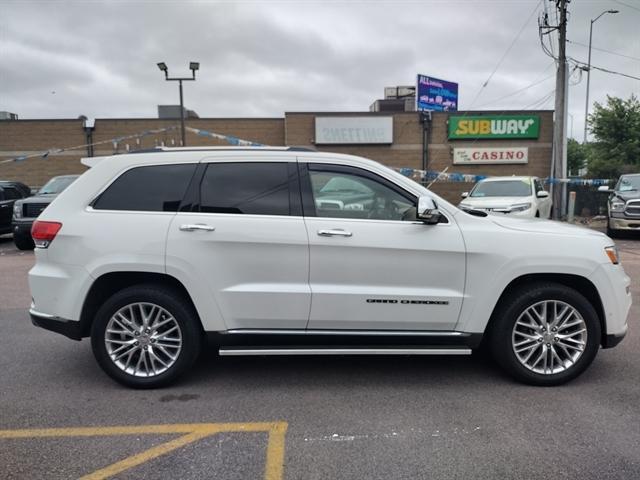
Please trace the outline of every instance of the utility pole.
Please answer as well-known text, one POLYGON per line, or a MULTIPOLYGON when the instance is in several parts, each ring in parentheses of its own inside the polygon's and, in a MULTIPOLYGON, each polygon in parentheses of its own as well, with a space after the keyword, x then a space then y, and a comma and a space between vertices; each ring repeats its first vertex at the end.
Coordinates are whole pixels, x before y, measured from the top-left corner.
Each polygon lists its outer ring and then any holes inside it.
POLYGON ((556 79, 555 114, 553 140, 553 163, 552 176, 554 180, 552 184, 553 202, 553 220, 560 220, 566 212, 566 182, 559 183, 560 180, 566 180, 567 176, 566 145, 567 92, 568 68, 566 58, 566 42, 567 8, 569 0, 556 0, 556 4, 559 11, 559 23, 558 27, 559 37, 559 54, 556 79))

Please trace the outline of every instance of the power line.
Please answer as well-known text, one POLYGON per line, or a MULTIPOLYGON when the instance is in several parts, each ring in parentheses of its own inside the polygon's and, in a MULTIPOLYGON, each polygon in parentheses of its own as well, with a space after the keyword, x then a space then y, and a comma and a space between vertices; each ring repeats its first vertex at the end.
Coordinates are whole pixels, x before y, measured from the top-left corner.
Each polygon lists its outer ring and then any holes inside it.
MULTIPOLYGON (((638 61, 640 61, 640 57, 635 57, 604 49, 591 46, 592 50, 600 51, 606 53, 638 61)), ((573 44, 588 48, 588 46, 589 45, 578 42, 569 40, 567 40, 567 42, 573 44)))
POLYGON ((535 6, 520 29, 511 43, 502 56, 489 76, 478 91, 476 95, 470 105, 470 108, 472 108, 485 87, 487 86, 492 78, 499 68, 506 57, 514 46, 518 40, 531 19, 535 14, 541 4, 545 0, 540 0, 535 6))
POLYGON ((522 110, 534 109, 538 107, 543 105, 554 96, 555 92, 555 88, 542 97, 529 104, 522 108, 522 110))
POLYGON ((591 68, 608 73, 617 75, 625 77, 632 79, 639 80, 640 82, 640 77, 638 77, 631 75, 606 69, 605 68, 597 67, 591 64, 591 68))
POLYGON ((608 73, 617 75, 625 77, 636 80, 640 80, 640 77, 635 76, 624 73, 611 70, 600 67, 594 66, 593 64, 589 65, 587 63, 579 61, 571 57, 567 58, 573 62, 581 68, 586 69, 591 68, 608 73))
MULTIPOLYGON (((504 99, 511 97, 543 82, 555 76, 555 72, 526 86, 512 92, 499 98, 495 99, 491 101, 478 106, 478 108, 482 108, 487 106, 498 102, 504 99)), ((548 67, 542 71, 544 72, 554 65, 553 61, 548 67)))
POLYGON ((640 11, 640 8, 639 8, 635 6, 630 5, 618 0, 611 0, 618 4, 622 5, 635 10, 640 11))

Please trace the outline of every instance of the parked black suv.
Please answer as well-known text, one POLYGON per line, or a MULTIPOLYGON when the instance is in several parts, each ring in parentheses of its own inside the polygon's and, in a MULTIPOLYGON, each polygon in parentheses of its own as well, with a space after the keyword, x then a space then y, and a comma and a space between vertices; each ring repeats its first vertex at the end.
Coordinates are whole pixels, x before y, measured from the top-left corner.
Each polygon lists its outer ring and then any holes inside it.
POLYGON ((31 193, 30 188, 22 183, 10 181, 0 181, 0 234, 10 233, 12 230, 12 214, 15 202, 20 199, 28 197, 31 193))
POLYGON ((79 177, 79 175, 66 175, 51 178, 37 193, 35 196, 16 201, 13 210, 13 217, 12 226, 14 242, 17 248, 21 250, 32 250, 35 246, 31 234, 31 228, 34 221, 47 206, 65 189, 79 177))
POLYGON ((640 231, 640 174, 627 174, 620 177, 614 189, 609 189, 607 186, 599 187, 599 191, 611 194, 608 200, 608 211, 607 234, 613 238, 622 230, 635 230, 640 231))

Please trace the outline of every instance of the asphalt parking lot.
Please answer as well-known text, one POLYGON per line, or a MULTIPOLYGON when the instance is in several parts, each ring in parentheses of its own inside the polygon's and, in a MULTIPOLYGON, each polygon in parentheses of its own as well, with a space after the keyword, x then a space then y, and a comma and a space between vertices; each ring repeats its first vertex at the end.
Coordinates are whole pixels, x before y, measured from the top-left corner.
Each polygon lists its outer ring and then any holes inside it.
POLYGON ((507 478, 530 479, 640 479, 640 325, 640 235, 617 241, 636 301, 630 313, 630 333, 616 349, 602 351, 588 371, 570 384, 554 388, 536 388, 517 384, 479 357, 311 357, 219 358, 213 353, 205 354, 191 374, 176 386, 160 390, 134 392, 114 383, 96 366, 87 340, 78 343, 32 326, 27 311, 30 300, 26 275, 34 260, 32 252, 17 252, 9 237, 0 237, 0 461, 2 478, 49 479, 85 478, 154 479, 178 478, 257 479, 488 479, 507 478))

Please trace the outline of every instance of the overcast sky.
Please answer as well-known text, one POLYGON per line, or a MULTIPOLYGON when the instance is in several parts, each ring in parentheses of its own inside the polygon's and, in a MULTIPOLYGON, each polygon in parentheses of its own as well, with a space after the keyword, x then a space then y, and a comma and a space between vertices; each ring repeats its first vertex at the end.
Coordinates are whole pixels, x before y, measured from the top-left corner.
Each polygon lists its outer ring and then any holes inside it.
MULTIPOLYGON (((360 1, 354 0, 204 1, 0 1, 0 109, 16 113, 22 118, 58 118, 157 117, 157 104, 178 104, 177 82, 165 82, 155 63, 166 61, 171 75, 189 75, 188 61, 201 62, 196 82, 185 83, 185 105, 203 117, 281 117, 285 111, 366 111, 374 100, 382 97, 384 86, 415 84, 417 72, 459 83, 459 109, 491 109, 554 108, 555 62, 541 50, 537 20, 546 2, 553 23, 555 2, 532 0, 434 0, 360 1), (487 86, 483 85, 497 67, 487 86)), ((605 15, 594 24, 592 65, 640 77, 640 0, 573 0, 570 4, 568 56, 587 62, 590 19, 611 8, 621 13, 605 15)), ((640 81, 592 70, 590 98, 603 103, 607 94, 626 98, 640 91, 640 81)), ((577 71, 571 76, 569 133, 581 141, 587 76, 577 71)))

